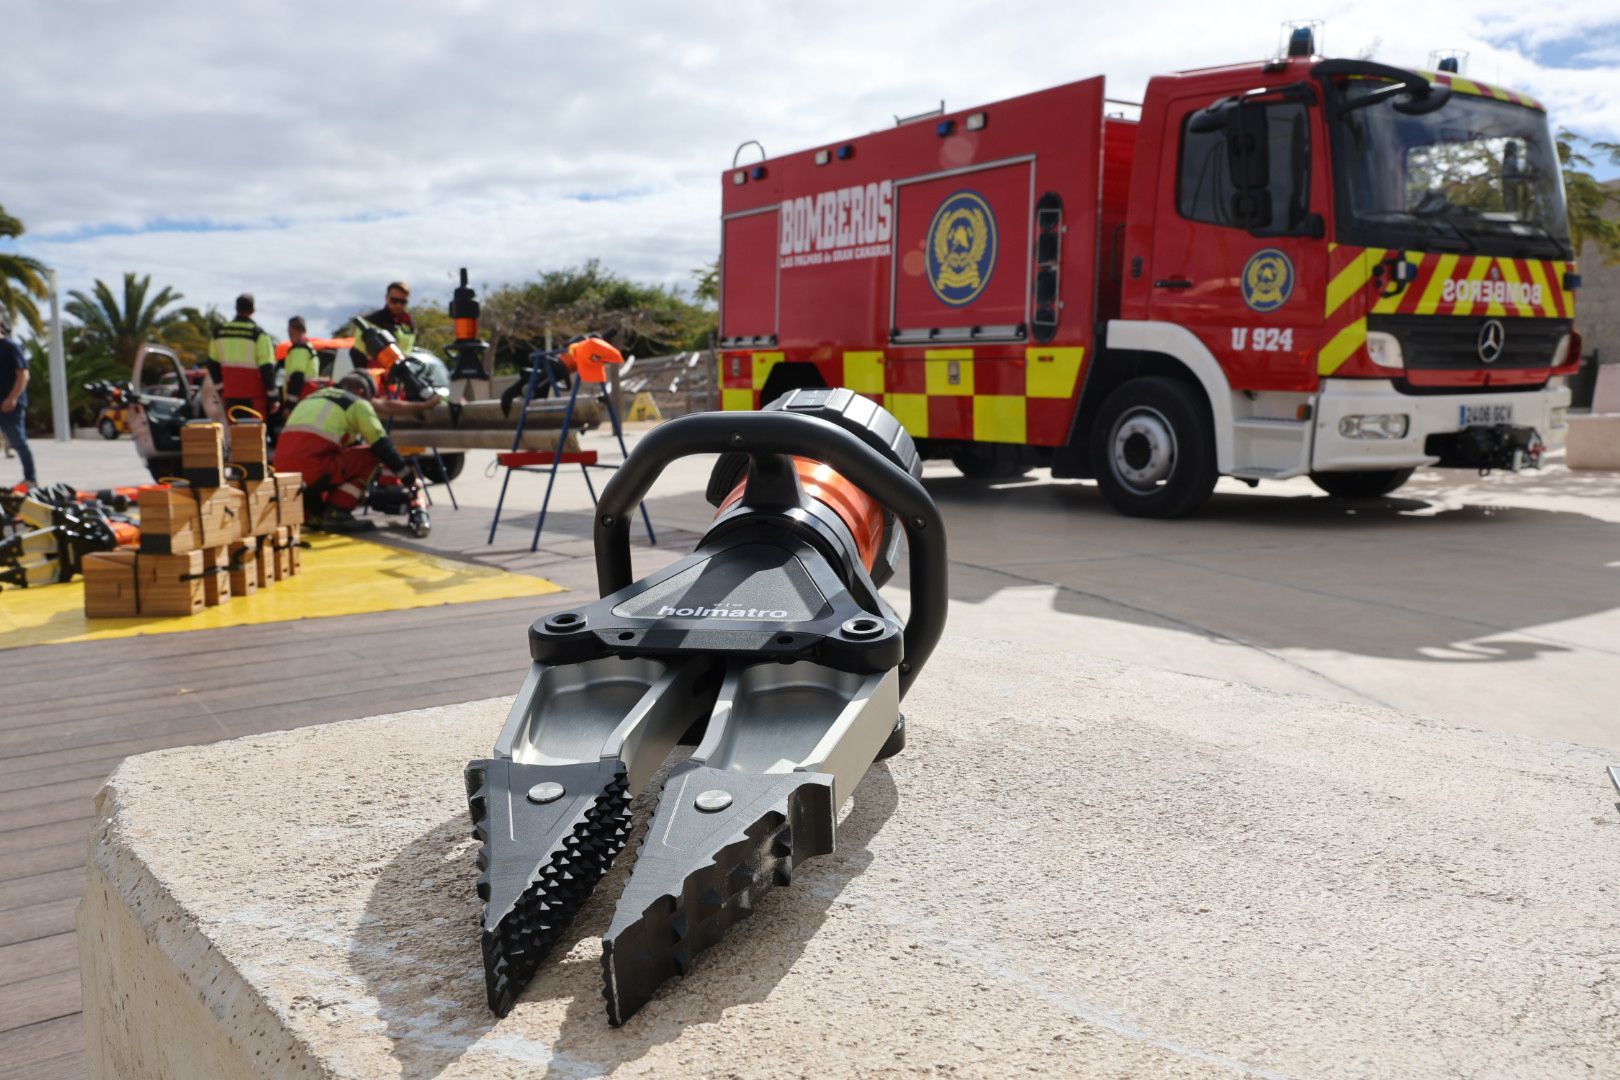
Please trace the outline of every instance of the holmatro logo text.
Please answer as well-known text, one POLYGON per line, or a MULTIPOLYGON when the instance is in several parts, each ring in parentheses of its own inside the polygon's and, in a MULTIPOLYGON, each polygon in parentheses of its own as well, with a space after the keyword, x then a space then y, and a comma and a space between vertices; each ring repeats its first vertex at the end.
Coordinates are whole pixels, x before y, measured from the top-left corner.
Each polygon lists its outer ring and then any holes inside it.
POLYGON ((707 617, 753 619, 782 619, 788 617, 788 612, 784 610, 752 609, 711 607, 686 607, 678 608, 663 604, 658 611, 658 617, 707 617))

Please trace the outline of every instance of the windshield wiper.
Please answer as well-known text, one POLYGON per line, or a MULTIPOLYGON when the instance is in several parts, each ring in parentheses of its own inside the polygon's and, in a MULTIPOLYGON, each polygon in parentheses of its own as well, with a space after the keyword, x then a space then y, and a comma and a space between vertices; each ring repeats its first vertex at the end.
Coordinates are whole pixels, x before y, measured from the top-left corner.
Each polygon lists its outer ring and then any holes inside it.
POLYGON ((1548 245, 1556 256, 1564 258, 1567 250, 1565 244, 1555 235, 1538 223, 1530 221, 1498 222, 1483 218, 1471 220, 1471 225, 1490 226, 1479 230, 1480 234, 1496 241, 1508 240, 1517 241, 1534 251, 1538 245, 1548 245), (1535 230, 1527 235, 1526 230, 1535 230))

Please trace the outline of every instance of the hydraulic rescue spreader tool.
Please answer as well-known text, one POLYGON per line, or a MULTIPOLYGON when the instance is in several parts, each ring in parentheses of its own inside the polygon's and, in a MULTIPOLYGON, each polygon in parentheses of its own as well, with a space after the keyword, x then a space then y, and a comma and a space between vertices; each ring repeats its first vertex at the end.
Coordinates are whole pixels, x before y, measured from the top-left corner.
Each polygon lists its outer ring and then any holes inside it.
POLYGON ((621 1025, 671 976, 682 974, 774 885, 787 885, 798 862, 834 850, 839 810, 873 762, 903 748, 906 728, 898 707, 943 632, 947 597, 946 545, 940 515, 921 483, 917 450, 897 419, 868 399, 840 390, 796 390, 757 412, 695 414, 670 421, 646 435, 603 491, 594 522, 600 600, 541 618, 528 630, 532 666, 490 757, 468 763, 466 777, 475 837, 481 840, 479 894, 485 902, 482 941, 489 1006, 498 1016, 507 1013, 631 835, 631 800, 649 785, 677 743, 696 743, 690 757, 673 764, 602 945, 608 1020, 621 1025), (718 514, 691 556, 638 581, 633 578, 628 534, 635 509, 663 469, 680 457, 720 453, 707 493, 718 514), (908 553, 911 616, 903 621, 877 591, 894 573, 903 532, 908 553))

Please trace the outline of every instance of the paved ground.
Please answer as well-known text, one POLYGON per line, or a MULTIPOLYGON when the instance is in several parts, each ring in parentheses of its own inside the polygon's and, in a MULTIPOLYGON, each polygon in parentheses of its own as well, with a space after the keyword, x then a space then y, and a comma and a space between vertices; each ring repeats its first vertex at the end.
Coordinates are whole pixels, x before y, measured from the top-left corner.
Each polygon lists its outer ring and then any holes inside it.
MULTIPOLYGON (((1571 473, 1557 466, 1523 477, 1424 472, 1394 498, 1355 506, 1320 496, 1306 480, 1248 488, 1226 480, 1200 518, 1167 523, 1126 520, 1106 509, 1093 485, 1044 479, 989 487, 963 480, 947 465, 930 466, 927 479, 951 530, 953 612, 949 633, 1009 643, 987 660, 1006 669, 1019 652, 1112 660, 1347 702, 1385 705, 1490 731, 1543 735, 1620 752, 1620 724, 1613 719, 1620 620, 1620 474, 1571 473)), ((374 675, 360 689, 333 664, 299 683, 299 707, 280 712, 265 701, 255 665, 222 662, 208 671, 210 693, 199 695, 194 650, 111 642, 0 652, 0 686, 31 686, 33 705, 0 716, 0 1076, 21 1047, 65 1076, 77 1071, 77 977, 71 967, 71 908, 82 886, 79 847, 95 782, 122 754, 513 691, 524 663, 522 628, 540 609, 594 594, 585 495, 578 473, 564 474, 542 552, 526 550, 544 477, 514 480, 515 513, 491 547, 484 543, 497 483, 481 473, 493 455, 475 453, 456 489, 465 509, 437 508, 429 549, 549 577, 576 591, 542 605, 503 600, 447 610, 404 627, 393 615, 212 632, 209 654, 321 662, 323 643, 352 638, 374 675), (87 687, 62 695, 49 687, 89 670, 120 686, 117 709, 87 687)), ((687 551, 710 513, 699 497, 707 464, 695 461, 671 470, 649 500, 662 545, 650 550, 637 530, 637 566, 650 567, 687 551)), ((144 480, 130 443, 34 443, 44 477, 90 487, 144 480)), ((15 477, 15 462, 0 461, 0 482, 15 477)))
MULTIPOLYGON (((1110 512, 1090 482, 1054 482, 1039 472, 1027 481, 989 486, 961 478, 947 464, 929 464, 926 482, 947 516, 952 561, 953 620, 974 619, 1012 641, 1056 643, 1094 655, 1343 700, 1379 704, 1489 729, 1542 734, 1620 750, 1620 726, 1612 710, 1620 652, 1620 473, 1571 472, 1556 461, 1542 472, 1519 476, 1428 470, 1390 498, 1357 505, 1327 498, 1305 479, 1248 488, 1226 479, 1200 517, 1174 523, 1127 519, 1110 512)), ((420 547, 590 586, 590 570, 573 562, 589 532, 579 474, 562 474, 545 552, 530 556, 526 544, 545 477, 522 475, 513 482, 512 515, 491 548, 484 541, 499 481, 484 474, 493 454, 474 451, 455 492, 467 511, 436 510, 434 534, 420 547)), ((81 485, 142 479, 129 444, 39 444, 46 475, 81 485)), ((711 513, 699 497, 708 461, 695 460, 671 469, 649 500, 656 526, 699 532, 711 513)), ((666 536, 668 554, 690 537, 666 536)))

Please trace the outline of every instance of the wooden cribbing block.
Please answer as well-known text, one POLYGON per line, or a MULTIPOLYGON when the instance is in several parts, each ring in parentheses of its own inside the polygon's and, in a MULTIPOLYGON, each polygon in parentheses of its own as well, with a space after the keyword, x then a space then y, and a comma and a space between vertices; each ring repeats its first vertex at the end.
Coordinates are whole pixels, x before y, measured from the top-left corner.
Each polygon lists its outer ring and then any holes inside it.
POLYGON ((245 479, 237 482, 236 487, 243 494, 242 511, 242 532, 244 536, 261 536, 271 533, 278 525, 277 485, 273 481, 245 479))
POLYGON ((305 509, 303 500, 304 482, 302 475, 295 472, 275 472, 274 477, 277 506, 277 524, 283 526, 296 526, 305 523, 305 509))
POLYGON ((135 573, 137 554, 129 549, 86 554, 82 561, 82 572, 84 579, 84 613, 87 618, 108 618, 131 617, 138 615, 135 573))
POLYGON ((193 550, 183 554, 171 555, 140 554, 135 563, 136 581, 140 615, 190 615, 202 611, 206 605, 204 590, 204 558, 202 550, 193 550))
POLYGON ((273 573, 274 561, 273 550, 268 537, 254 537, 253 541, 254 555, 254 566, 258 588, 262 589, 267 588, 277 580, 273 573))
POLYGON ((181 475, 194 487, 218 488, 225 484, 225 462, 222 424, 209 421, 192 421, 181 427, 181 475))
POLYGON ((266 541, 270 549, 274 578, 278 582, 292 576, 290 547, 290 527, 278 527, 266 541))
POLYGON ((249 420, 232 423, 230 431, 230 464, 241 470, 242 478, 248 481, 265 481, 271 472, 266 440, 266 429, 263 421, 249 420))
POLYGON ((203 549, 203 585, 205 606, 212 607, 230 599, 233 595, 229 564, 230 544, 203 549))
POLYGON ((231 591, 233 596, 251 596, 257 591, 259 579, 257 549, 259 540, 255 537, 228 544, 229 558, 228 562, 231 591))
POLYGON ((171 487, 144 489, 137 495, 141 518, 140 551, 149 554, 180 554, 204 547, 219 546, 241 537, 239 494, 232 489, 171 487))

